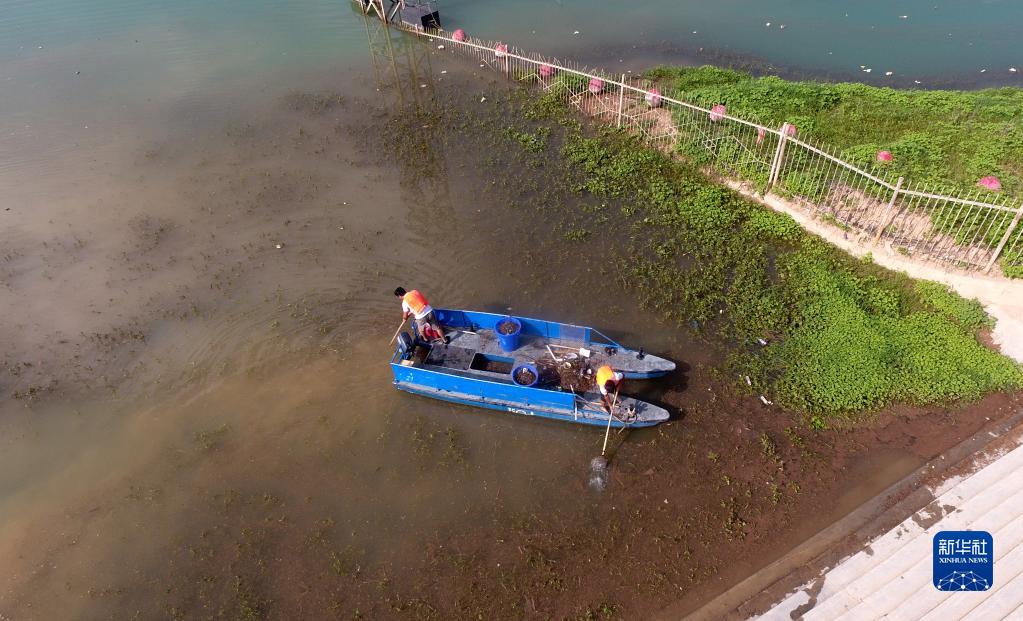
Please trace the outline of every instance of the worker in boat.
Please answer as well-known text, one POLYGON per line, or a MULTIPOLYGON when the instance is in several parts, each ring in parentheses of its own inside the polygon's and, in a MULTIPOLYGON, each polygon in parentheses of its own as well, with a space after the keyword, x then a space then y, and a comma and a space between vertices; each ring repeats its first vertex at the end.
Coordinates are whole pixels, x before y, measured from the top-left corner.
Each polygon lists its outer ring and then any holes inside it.
POLYGON ((396 297, 401 298, 403 321, 413 315, 418 333, 424 340, 439 340, 447 343, 448 339, 445 335, 443 328, 437 321, 433 310, 425 297, 417 290, 407 291, 402 287, 397 287, 394 292, 396 297))
POLYGON ((608 365, 603 365, 596 371, 596 382, 601 394, 601 401, 610 416, 612 413, 612 406, 617 396, 624 378, 624 374, 615 371, 608 365))

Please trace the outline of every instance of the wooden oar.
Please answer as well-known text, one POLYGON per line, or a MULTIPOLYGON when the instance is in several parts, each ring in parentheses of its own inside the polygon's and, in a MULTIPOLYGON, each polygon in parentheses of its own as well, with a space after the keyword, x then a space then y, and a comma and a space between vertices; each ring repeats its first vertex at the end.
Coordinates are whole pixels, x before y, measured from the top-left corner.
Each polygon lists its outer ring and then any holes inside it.
POLYGON ((402 321, 398 328, 394 334, 389 342, 389 344, 394 342, 398 335, 404 327, 408 317, 403 317, 402 321))

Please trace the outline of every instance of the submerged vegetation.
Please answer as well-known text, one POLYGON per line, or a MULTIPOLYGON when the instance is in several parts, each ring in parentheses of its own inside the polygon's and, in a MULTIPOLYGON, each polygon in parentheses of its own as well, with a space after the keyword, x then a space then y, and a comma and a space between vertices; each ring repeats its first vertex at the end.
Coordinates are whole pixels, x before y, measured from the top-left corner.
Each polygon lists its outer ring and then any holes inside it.
POLYGON ((1019 163, 1023 147, 1023 89, 1005 88, 976 91, 900 90, 850 83, 791 82, 773 76, 757 78, 735 71, 706 66, 697 68, 661 67, 649 71, 646 76, 682 94, 687 100, 706 107, 725 103, 730 113, 776 127, 787 121, 798 126, 800 133, 843 150, 847 159, 864 168, 881 167, 919 183, 973 187, 982 176, 997 175, 1008 193, 1023 194, 1023 169, 1019 163), (891 163, 876 163, 876 154, 883 149, 893 155, 891 163))
MULTIPOLYGON (((623 215, 632 216, 632 245, 621 267, 638 287, 644 304, 662 312, 670 320, 723 337, 736 345, 730 366, 749 388, 768 395, 780 404, 808 414, 814 426, 825 426, 828 417, 874 409, 896 401, 924 404, 976 398, 989 391, 1023 387, 1023 369, 1011 360, 983 346, 977 338, 992 322, 977 302, 965 300, 943 285, 913 280, 849 256, 803 230, 789 216, 774 212, 718 185, 691 166, 646 147, 624 133, 605 128, 590 136, 575 124, 562 122, 567 128, 560 151, 575 174, 573 190, 618 202, 623 215)), ((554 94, 542 97, 530 109, 529 118, 555 118, 554 94)))

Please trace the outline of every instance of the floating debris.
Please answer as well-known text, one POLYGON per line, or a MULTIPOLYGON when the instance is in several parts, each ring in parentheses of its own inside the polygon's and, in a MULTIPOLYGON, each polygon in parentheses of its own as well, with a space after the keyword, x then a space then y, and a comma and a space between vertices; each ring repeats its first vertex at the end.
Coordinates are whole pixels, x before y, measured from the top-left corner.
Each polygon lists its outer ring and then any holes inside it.
POLYGON ((764 395, 760 395, 760 399, 764 405, 773 405, 773 402, 767 399, 764 395))
POLYGON ((441 50, 445 49, 445 46, 442 44, 441 44, 437 46, 437 49, 441 50))

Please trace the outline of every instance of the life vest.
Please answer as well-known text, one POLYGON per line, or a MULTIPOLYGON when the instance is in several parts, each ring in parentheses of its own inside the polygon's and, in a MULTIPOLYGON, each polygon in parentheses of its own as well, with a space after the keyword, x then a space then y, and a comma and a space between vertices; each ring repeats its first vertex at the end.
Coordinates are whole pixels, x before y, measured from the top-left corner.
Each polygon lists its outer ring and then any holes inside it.
POLYGON ((413 290, 403 295, 403 300, 415 315, 419 316, 428 305, 428 302, 424 296, 417 290, 413 290))
POLYGON ((604 365, 597 370, 596 379, 597 386, 602 388, 609 381, 613 381, 615 376, 614 370, 609 365, 604 365))

